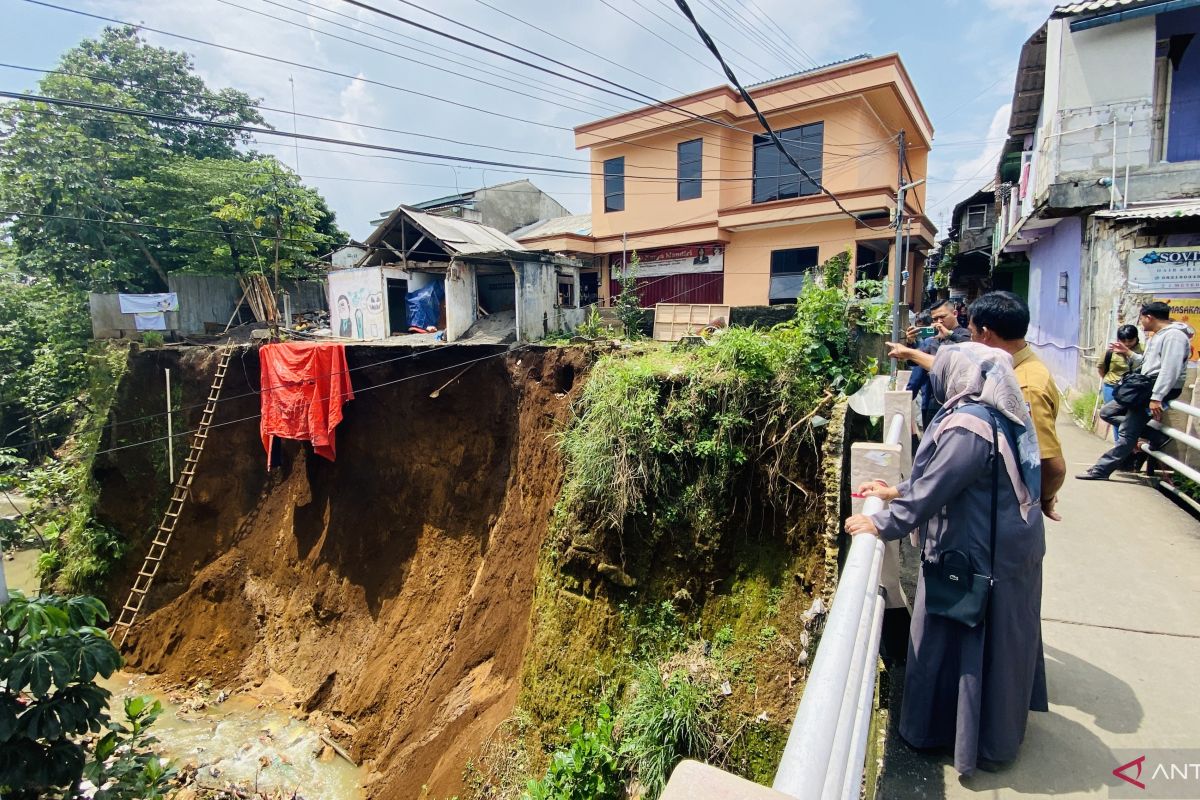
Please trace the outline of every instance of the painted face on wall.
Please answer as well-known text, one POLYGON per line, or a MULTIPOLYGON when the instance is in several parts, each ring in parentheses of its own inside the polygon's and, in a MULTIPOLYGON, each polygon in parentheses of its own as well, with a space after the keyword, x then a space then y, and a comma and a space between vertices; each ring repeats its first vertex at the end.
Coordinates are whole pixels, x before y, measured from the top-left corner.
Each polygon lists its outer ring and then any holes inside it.
POLYGON ((377 314, 382 313, 383 307, 383 299, 381 293, 370 293, 367 298, 367 309, 369 313, 377 314))
POLYGON ((348 299, 344 294, 337 299, 338 315, 339 319, 349 319, 350 315, 350 304, 348 299))

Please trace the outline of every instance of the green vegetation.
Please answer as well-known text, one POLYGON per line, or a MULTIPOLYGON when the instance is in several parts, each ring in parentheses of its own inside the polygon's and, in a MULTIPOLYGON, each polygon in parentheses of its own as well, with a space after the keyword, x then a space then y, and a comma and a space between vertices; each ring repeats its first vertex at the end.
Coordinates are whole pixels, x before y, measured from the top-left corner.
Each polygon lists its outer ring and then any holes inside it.
POLYGON ((93 795, 100 800, 161 799, 171 773, 149 749, 155 740, 146 731, 162 707, 143 698, 132 698, 125 703, 127 726, 110 721, 106 708, 111 693, 96 684, 96 677, 108 677, 122 664, 119 652, 96 623, 109 619, 104 605, 94 598, 45 596, 29 599, 14 591, 0 613, 0 795, 15 800, 82 797, 80 783, 85 776, 101 790, 93 795), (108 728, 98 739, 93 736, 108 728))
MULTIPOLYGON (((571 424, 561 433, 564 479, 550 537, 542 553, 534 602, 534 625, 519 696, 520 740, 504 749, 511 761, 539 776, 525 792, 529 798, 658 797, 672 769, 682 758, 698 758, 768 784, 787 737, 787 724, 802 685, 810 637, 803 615, 829 566, 823 458, 838 395, 856 390, 874 369, 856 357, 856 325, 878 332, 889 323, 875 286, 845 288, 850 258, 845 253, 825 264, 798 299, 795 318, 769 329, 725 328, 694 348, 638 343, 599 357, 582 389, 571 424)), ((470 783, 474 797, 515 798, 511 779, 470 783)), ((508 774, 491 762, 488 774, 508 774)))
POLYGON ((1070 412, 1073 419, 1082 427, 1090 429, 1094 422, 1094 415, 1097 407, 1098 394, 1094 391, 1085 391, 1074 395, 1070 401, 1070 412))
POLYGON ((23 522, 27 529, 27 537, 36 537, 46 549, 39 559, 38 570, 44 587, 52 583, 67 595, 100 591, 104 579, 123 554, 126 543, 116 532, 97 522, 92 513, 97 491, 92 474, 92 464, 103 437, 103 429, 121 378, 127 368, 128 354, 124 346, 97 348, 90 356, 91 367, 87 394, 89 401, 87 412, 78 418, 73 433, 59 452, 59 458, 27 470, 20 483, 22 490, 36 504, 23 522))
POLYGON ((553 755, 544 779, 529 782, 522 800, 620 800, 624 795, 624 785, 620 775, 613 734, 613 723, 611 711, 606 704, 597 707, 595 723, 589 731, 579 722, 573 723, 569 729, 567 746, 553 755))
POLYGON ((625 337, 631 340, 635 340, 641 337, 641 325, 643 317, 637 291, 637 279, 640 266, 640 260, 638 253, 634 251, 627 265, 623 265, 622 273, 617 278, 621 290, 613 302, 616 315, 624 327, 625 337))

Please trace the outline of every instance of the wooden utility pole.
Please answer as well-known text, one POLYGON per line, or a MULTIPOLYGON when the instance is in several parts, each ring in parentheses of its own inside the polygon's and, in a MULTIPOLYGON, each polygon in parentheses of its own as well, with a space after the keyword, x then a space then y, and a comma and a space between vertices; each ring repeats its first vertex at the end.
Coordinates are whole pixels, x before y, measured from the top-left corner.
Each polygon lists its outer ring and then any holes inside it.
MULTIPOLYGON (((900 324, 902 296, 902 257, 905 191, 906 187, 904 179, 905 157, 905 132, 901 130, 898 137, 898 183, 895 218, 896 234, 894 249, 894 284, 892 318, 892 342, 901 342, 900 324)), ((893 357, 890 361, 890 375, 895 378, 899 362, 893 357)))

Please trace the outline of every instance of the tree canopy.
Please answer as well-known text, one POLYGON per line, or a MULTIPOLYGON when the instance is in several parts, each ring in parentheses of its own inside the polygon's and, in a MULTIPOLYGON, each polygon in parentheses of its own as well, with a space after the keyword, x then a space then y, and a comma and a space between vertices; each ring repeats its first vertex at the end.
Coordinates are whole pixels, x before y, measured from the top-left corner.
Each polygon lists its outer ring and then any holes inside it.
MULTIPOLYGON (((19 100, 0 108, 0 208, 13 213, 0 216, 0 223, 12 242, 12 255, 22 274, 46 278, 83 290, 164 291, 169 272, 237 273, 274 265, 277 243, 281 273, 299 276, 310 270, 316 256, 345 239, 321 196, 275 158, 249 151, 249 136, 229 130, 19 100)), ((265 125, 251 97, 233 89, 211 90, 196 73, 189 55, 148 45, 133 27, 106 28, 97 40, 86 40, 65 54, 58 67, 39 82, 39 94, 209 121, 265 125)))

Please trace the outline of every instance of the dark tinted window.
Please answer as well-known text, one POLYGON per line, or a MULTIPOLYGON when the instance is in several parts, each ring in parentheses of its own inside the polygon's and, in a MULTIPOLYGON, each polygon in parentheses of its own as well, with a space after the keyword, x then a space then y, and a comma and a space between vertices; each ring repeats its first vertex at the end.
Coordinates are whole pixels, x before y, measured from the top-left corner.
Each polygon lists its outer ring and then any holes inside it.
POLYGON ((702 195, 702 139, 696 139, 680 143, 677 148, 678 156, 678 200, 684 200, 698 198, 702 195))
POLYGON ((624 157, 619 157, 604 161, 604 208, 605 212, 625 210, 624 189, 624 157))
POLYGON ((819 251, 817 247, 806 247, 771 251, 771 274, 769 296, 770 305, 794 303, 801 292, 806 282, 812 280, 812 271, 818 264, 819 251))
MULTIPOLYGON (((815 194, 820 190, 814 182, 803 178, 766 135, 755 135, 753 139, 754 157, 754 173, 752 201, 756 203, 815 194)), ((821 181, 823 138, 823 122, 778 131, 777 135, 788 153, 817 181, 821 181)))

